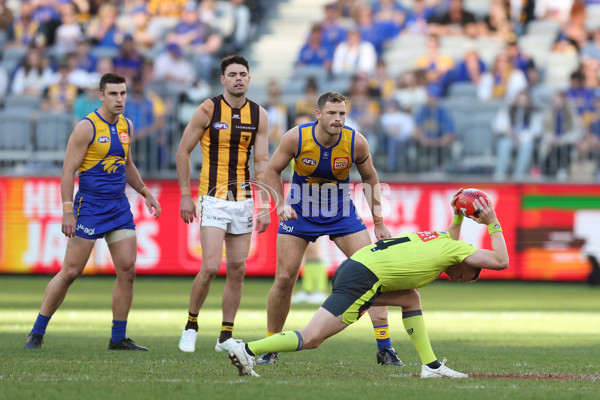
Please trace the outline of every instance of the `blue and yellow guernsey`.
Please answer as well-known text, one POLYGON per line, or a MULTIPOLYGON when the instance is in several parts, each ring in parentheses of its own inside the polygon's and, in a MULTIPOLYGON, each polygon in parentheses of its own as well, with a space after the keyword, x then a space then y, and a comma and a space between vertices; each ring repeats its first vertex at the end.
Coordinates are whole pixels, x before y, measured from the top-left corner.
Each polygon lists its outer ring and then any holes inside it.
POLYGON ((78 171, 79 177, 79 192, 92 197, 117 198, 124 196, 126 183, 125 164, 130 142, 130 129, 129 122, 123 115, 119 115, 118 121, 114 124, 108 123, 95 111, 84 118, 92 123, 94 134, 80 167, 78 171))
POLYGON ((354 160, 354 152, 355 130, 346 126, 342 130, 337 143, 330 147, 324 147, 317 140, 315 136, 316 122, 299 125, 299 142, 294 164, 294 171, 290 193, 288 197, 288 203, 297 213, 301 214, 308 220, 315 223, 329 223, 337 221, 349 215, 349 210, 354 207, 350 198, 349 181, 349 173, 354 160))

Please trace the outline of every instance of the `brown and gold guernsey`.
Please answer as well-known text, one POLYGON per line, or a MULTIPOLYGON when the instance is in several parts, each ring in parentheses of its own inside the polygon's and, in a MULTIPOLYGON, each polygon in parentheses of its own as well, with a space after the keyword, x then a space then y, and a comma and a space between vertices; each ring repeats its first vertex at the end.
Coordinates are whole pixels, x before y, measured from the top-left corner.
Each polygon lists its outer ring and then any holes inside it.
POLYGON ((212 98, 214 109, 209 126, 201 139, 201 144, 203 155, 202 167, 200 177, 199 195, 207 195, 231 201, 242 201, 252 197, 249 168, 249 158, 251 149, 254 143, 259 123, 259 105, 249 100, 239 109, 231 107, 221 95, 212 98))

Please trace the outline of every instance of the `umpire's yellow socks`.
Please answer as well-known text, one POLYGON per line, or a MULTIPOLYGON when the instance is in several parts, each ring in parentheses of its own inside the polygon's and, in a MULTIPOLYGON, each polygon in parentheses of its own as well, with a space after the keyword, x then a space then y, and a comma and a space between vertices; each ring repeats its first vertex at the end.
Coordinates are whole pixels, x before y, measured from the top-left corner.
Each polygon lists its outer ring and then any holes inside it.
POLYGON ((254 355, 259 355, 264 353, 287 352, 297 351, 301 350, 303 344, 301 335, 296 331, 286 331, 257 341, 255 341, 248 343, 248 347, 254 355))
POLYGON ((437 360, 437 359, 433 351, 429 340, 421 310, 416 310, 418 311, 403 312, 403 324, 411 340, 421 359, 422 364, 428 364, 437 360))

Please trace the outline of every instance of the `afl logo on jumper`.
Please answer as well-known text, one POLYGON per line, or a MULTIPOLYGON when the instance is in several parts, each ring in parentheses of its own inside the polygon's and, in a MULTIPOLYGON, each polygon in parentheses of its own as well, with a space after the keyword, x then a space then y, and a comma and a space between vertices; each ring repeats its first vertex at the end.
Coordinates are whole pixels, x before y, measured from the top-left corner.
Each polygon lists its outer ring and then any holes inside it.
POLYGON ((125 145, 129 144, 129 134, 128 136, 127 132, 121 131, 123 132, 119 132, 119 138, 122 144, 125 145))
POLYGON ((333 169, 336 170, 340 170, 347 169, 349 165, 349 158, 347 157, 335 157, 333 161, 333 169))
POLYGON ((106 136, 102 136, 97 139, 98 143, 109 143, 110 141, 110 137, 106 136))
POLYGON ((313 166, 317 164, 316 160, 306 157, 305 157, 301 159, 302 163, 307 164, 305 165, 313 166))
POLYGON ((218 130, 224 130, 229 128, 229 126, 227 123, 223 122, 215 122, 213 125, 214 128, 218 130))

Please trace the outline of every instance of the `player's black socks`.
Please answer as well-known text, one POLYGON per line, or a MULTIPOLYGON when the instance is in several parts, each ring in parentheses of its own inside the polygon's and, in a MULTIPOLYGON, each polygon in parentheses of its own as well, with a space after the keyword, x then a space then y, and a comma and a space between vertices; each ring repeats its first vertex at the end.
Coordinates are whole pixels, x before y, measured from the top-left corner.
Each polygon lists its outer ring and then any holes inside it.
POLYGON ((427 366, 433 369, 437 369, 437 368, 441 367, 442 363, 437 360, 433 362, 427 364, 427 366))
POLYGON ((193 313, 189 312, 188 320, 186 326, 185 325, 185 330, 194 329, 192 330, 198 331, 199 328, 198 323, 198 313, 193 313))
POLYGON ((232 322, 227 322, 223 321, 219 339, 219 342, 222 343, 231 338, 232 338, 232 334, 234 323, 232 322))

